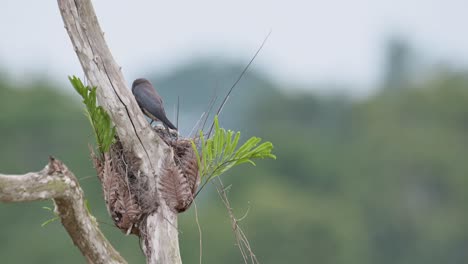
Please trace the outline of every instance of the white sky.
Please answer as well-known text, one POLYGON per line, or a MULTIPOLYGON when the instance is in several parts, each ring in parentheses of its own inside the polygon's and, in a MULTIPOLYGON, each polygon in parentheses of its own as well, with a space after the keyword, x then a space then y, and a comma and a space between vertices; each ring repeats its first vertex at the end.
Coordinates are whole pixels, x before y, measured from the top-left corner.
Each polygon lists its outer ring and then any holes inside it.
MULTIPOLYGON (((442 60, 459 65, 468 65, 468 1, 464 0, 354 0, 302 1, 248 0, 226 1, 216 0, 178 1, 102 1, 94 1, 97 14, 109 45, 117 61, 123 68, 127 81, 150 72, 160 72, 169 71, 181 63, 203 56, 215 58, 224 57, 244 63, 248 61, 271 28, 272 35, 253 66, 284 83, 339 83, 344 82, 353 84, 352 92, 365 92, 380 78, 384 43, 389 35, 396 34, 406 37, 423 54, 433 60, 442 60)), ((32 72, 65 82, 67 74, 81 74, 81 69, 65 30, 55 1, 26 1, 0 0, 0 68, 19 79, 32 72)))

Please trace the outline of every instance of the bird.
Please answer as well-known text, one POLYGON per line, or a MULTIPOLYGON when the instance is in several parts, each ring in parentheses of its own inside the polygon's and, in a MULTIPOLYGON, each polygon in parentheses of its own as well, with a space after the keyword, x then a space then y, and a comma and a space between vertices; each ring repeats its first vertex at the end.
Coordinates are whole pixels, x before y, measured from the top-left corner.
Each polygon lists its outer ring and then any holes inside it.
POLYGON ((132 92, 139 106, 145 115, 147 115, 152 121, 161 121, 166 128, 170 128, 174 130, 178 130, 170 121, 167 117, 164 108, 162 99, 153 86, 149 80, 143 78, 139 78, 133 81, 132 88, 132 92))

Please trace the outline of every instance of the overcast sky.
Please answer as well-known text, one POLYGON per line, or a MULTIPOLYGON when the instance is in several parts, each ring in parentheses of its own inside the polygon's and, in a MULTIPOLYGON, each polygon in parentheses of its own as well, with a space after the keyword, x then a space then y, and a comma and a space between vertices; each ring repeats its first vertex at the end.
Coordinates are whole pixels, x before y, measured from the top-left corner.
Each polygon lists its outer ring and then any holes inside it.
MULTIPOLYGON (((123 68, 127 81, 150 72, 164 72, 192 59, 203 56, 214 58, 225 57, 246 64, 271 28, 272 35, 253 66, 282 82, 303 83, 351 83, 355 92, 366 91, 380 78, 383 52, 385 41, 390 35, 395 34, 405 37, 416 47, 418 52, 434 61, 441 60, 460 65, 468 65, 468 0, 412 0, 308 1, 241 0, 233 1, 209 0, 185 1, 93 1, 107 40, 116 60, 123 68)), ((80 66, 64 28, 58 9, 56 1, 26 1, 0 0, 0 67, 20 80, 27 73, 36 72, 59 81, 65 81, 68 74, 82 74, 80 66)))

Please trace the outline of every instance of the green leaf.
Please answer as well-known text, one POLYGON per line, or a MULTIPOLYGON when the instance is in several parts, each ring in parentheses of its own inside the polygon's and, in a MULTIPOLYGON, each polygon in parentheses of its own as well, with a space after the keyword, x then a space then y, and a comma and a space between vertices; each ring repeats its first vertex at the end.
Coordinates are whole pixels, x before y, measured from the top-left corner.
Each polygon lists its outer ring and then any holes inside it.
POLYGON ((273 144, 270 142, 264 142, 259 145, 262 138, 254 137, 249 138, 241 147, 237 148, 241 133, 223 129, 219 127, 218 117, 215 115, 214 122, 214 132, 212 137, 206 139, 204 136, 202 131, 200 131, 200 153, 192 140, 192 147, 195 152, 199 166, 200 175, 202 180, 205 179, 205 184, 216 177, 221 175, 230 169, 238 165, 245 163, 249 163, 255 166, 255 162, 251 159, 264 158, 271 158, 276 159, 275 155, 271 153, 273 149, 273 144))
POLYGON ((239 165, 245 163, 249 163, 253 165, 253 166, 257 166, 256 165, 253 161, 248 158, 243 158, 245 159, 238 160, 235 164, 235 165, 239 165))
POLYGON ((50 223, 51 223, 59 219, 59 218, 52 208, 48 207, 44 207, 46 206, 42 207, 45 211, 46 210, 51 212, 56 216, 54 217, 50 219, 49 219, 41 224, 41 227, 43 227, 50 223))
POLYGON ((87 211, 90 215, 92 215, 90 207, 89 202, 86 198, 84 201, 84 204, 87 211))
POLYGON ((261 139, 256 137, 252 137, 244 143, 238 150, 236 153, 235 157, 238 158, 239 158, 245 155, 249 150, 257 145, 261 140, 261 139))
POLYGON ((41 226, 42 227, 46 226, 46 225, 51 223, 59 219, 59 217, 57 216, 55 217, 50 219, 42 223, 41 226))
POLYGON ((199 169, 201 167, 200 156, 198 150, 194 141, 192 139, 191 141, 192 147, 195 153, 197 160, 197 164, 199 169))
POLYGON ((71 77, 69 75, 69 79, 73 87, 74 87, 78 94, 80 94, 86 107, 86 111, 85 113, 89 120, 93 129, 100 152, 103 153, 108 152, 114 140, 116 132, 115 126, 113 126, 110 117, 105 110, 101 106, 97 106, 96 95, 97 91, 97 87, 84 86, 80 79, 75 76, 71 77))

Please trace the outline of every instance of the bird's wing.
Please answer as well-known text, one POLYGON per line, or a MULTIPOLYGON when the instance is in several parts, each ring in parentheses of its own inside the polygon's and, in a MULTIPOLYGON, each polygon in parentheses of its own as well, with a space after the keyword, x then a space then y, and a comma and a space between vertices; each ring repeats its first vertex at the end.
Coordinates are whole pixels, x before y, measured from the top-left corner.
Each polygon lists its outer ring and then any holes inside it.
POLYGON ((151 85, 141 84, 141 87, 136 87, 134 94, 140 107, 144 109, 147 112, 153 116, 150 118, 155 118, 159 120, 172 129, 177 129, 168 119, 165 112, 163 103, 162 99, 156 91, 151 85))
POLYGON ((165 115, 164 109, 163 102, 161 98, 153 87, 149 85, 142 84, 137 86, 134 94, 140 107, 145 109, 157 118, 159 118, 163 114, 165 115))

